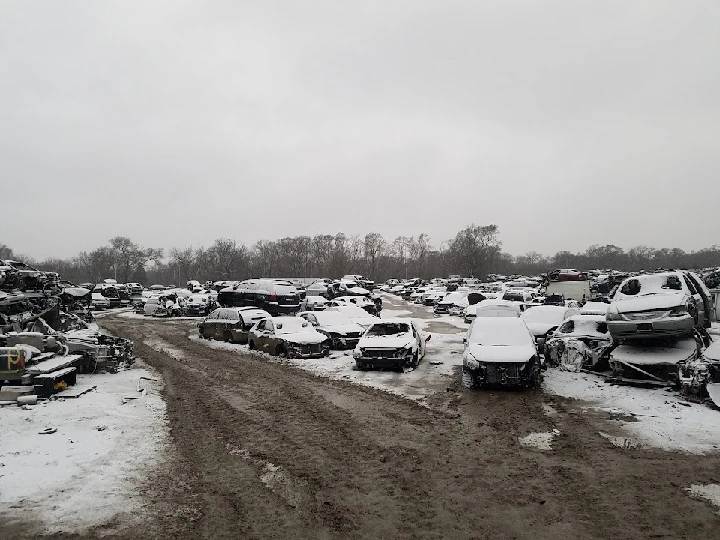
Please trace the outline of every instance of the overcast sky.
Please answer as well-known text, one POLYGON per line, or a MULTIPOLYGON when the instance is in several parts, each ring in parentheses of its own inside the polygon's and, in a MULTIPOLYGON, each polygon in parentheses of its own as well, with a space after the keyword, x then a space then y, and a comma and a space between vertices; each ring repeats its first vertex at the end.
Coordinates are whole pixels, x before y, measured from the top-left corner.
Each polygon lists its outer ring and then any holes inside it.
POLYGON ((580 251, 594 243, 699 249, 720 242, 720 1, 467 1, 377 0, 179 2, 141 1, 3 1, 0 5, 0 242, 34 257, 68 256, 106 244, 110 237, 123 234, 144 245, 158 247, 209 245, 220 236, 247 243, 302 234, 379 232, 389 238, 427 232, 436 245, 468 224, 499 224, 504 249, 510 253, 580 251))

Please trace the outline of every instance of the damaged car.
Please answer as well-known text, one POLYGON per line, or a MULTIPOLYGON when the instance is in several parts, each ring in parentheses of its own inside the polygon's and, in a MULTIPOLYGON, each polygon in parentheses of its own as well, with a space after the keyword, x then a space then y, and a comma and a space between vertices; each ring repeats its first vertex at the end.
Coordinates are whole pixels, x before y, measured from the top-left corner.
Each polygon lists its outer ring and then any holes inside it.
POLYGON ((544 305, 531 307, 524 311, 521 318, 526 324, 532 334, 534 335, 538 351, 542 354, 544 350, 545 343, 552 333, 567 319, 572 316, 580 314, 578 308, 570 308, 562 306, 544 305))
POLYGON ((562 366, 574 369, 607 367, 610 353, 614 345, 612 338, 609 333, 604 315, 573 315, 563 322, 557 330, 550 336, 545 344, 545 355, 547 363, 552 366, 562 366))
POLYGON ((689 273, 681 271, 674 271, 634 276, 625 280, 615 293, 606 314, 609 331, 616 340, 641 339, 652 337, 680 336, 691 335, 695 329, 700 330, 711 325, 708 310, 711 306, 711 299, 705 297, 706 293, 695 281, 695 277, 689 273))
POLYGON ((380 368, 386 368, 398 370, 417 367, 425 355, 426 349, 426 342, 430 340, 430 335, 425 336, 413 320, 393 319, 374 323, 364 333, 353 353, 357 369, 380 368))
POLYGON ((211 312, 202 322, 198 323, 199 334, 201 338, 220 340, 233 343, 248 343, 249 332, 256 323, 272 316, 267 312, 258 308, 218 308, 211 312))
POLYGON ((330 341, 327 336, 319 332, 306 320, 300 317, 281 316, 268 318, 260 321, 249 331, 248 342, 250 350, 257 350, 277 356, 289 358, 320 358, 329 355, 330 341))
POLYGON ((329 338, 332 349, 354 349, 364 332, 364 328, 353 322, 347 317, 341 313, 336 311, 324 311, 322 312, 307 312, 301 313, 298 315, 308 321, 315 329, 329 338))
POLYGON ((541 382, 541 360, 535 345, 534 337, 523 320, 516 317, 485 317, 476 319, 468 331, 463 356, 462 383, 464 387, 471 389, 489 385, 520 387, 539 387, 541 382))

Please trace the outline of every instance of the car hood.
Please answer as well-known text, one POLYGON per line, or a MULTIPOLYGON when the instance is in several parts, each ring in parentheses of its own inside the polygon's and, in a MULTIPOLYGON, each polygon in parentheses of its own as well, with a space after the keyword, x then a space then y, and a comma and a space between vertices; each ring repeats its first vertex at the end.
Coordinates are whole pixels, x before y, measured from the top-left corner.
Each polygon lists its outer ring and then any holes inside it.
POLYGON ((552 328, 559 325, 551 323, 543 322, 526 322, 527 327, 534 336, 539 336, 544 335, 552 328))
POLYGON ((399 336, 369 336, 361 338, 358 344, 359 348, 385 348, 396 349, 408 347, 412 342, 412 337, 408 335, 403 335, 399 336))
POLYGON ((487 346, 476 344, 472 344, 468 347, 468 351, 478 362, 499 363, 526 363, 536 354, 536 350, 534 346, 529 343, 525 345, 503 346, 487 346))
POLYGON ((324 331, 341 334, 354 333, 361 333, 364 331, 362 327, 358 325, 354 324, 341 324, 337 325, 325 325, 321 327, 324 331))
POLYGON ((281 334, 278 336, 290 343, 297 344, 318 344, 324 341, 326 338, 325 336, 317 332, 313 333, 309 332, 294 332, 296 333, 281 334))
POLYGON ((685 304, 686 297, 684 293, 680 292, 678 293, 658 294, 642 296, 635 298, 627 298, 614 302, 619 313, 626 313, 650 310, 671 309, 685 304))

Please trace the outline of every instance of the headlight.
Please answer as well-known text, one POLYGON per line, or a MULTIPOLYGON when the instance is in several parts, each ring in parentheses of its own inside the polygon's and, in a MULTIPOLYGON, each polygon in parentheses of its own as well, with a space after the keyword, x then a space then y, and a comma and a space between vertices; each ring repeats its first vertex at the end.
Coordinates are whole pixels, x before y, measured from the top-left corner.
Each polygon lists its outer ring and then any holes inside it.
POLYGON ((353 350, 353 358, 357 359, 361 357, 362 355, 362 350, 357 348, 353 350))
POLYGON ((469 353, 467 353, 463 358, 463 362, 466 367, 471 370, 476 370, 480 367, 480 363, 469 353))
POLYGON ((621 317, 619 313, 616 308, 614 308, 611 306, 608 310, 606 314, 606 320, 609 321, 614 321, 621 320, 621 317))
POLYGON ((412 354, 412 346, 409 346, 405 348, 400 350, 399 352, 400 356, 407 356, 411 354, 412 354))
POLYGON ((688 314, 688 310, 687 310, 686 306, 679 306, 672 309, 669 314, 670 317, 682 317, 688 314))

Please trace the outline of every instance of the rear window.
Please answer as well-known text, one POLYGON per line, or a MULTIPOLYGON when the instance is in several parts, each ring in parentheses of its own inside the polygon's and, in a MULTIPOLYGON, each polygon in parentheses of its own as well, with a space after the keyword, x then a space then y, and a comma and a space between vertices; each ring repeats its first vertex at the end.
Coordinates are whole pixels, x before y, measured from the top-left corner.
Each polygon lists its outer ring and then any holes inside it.
POLYGON ((297 294, 297 290, 293 286, 283 285, 278 285, 276 286, 275 287, 275 294, 280 295, 295 295, 297 294))

